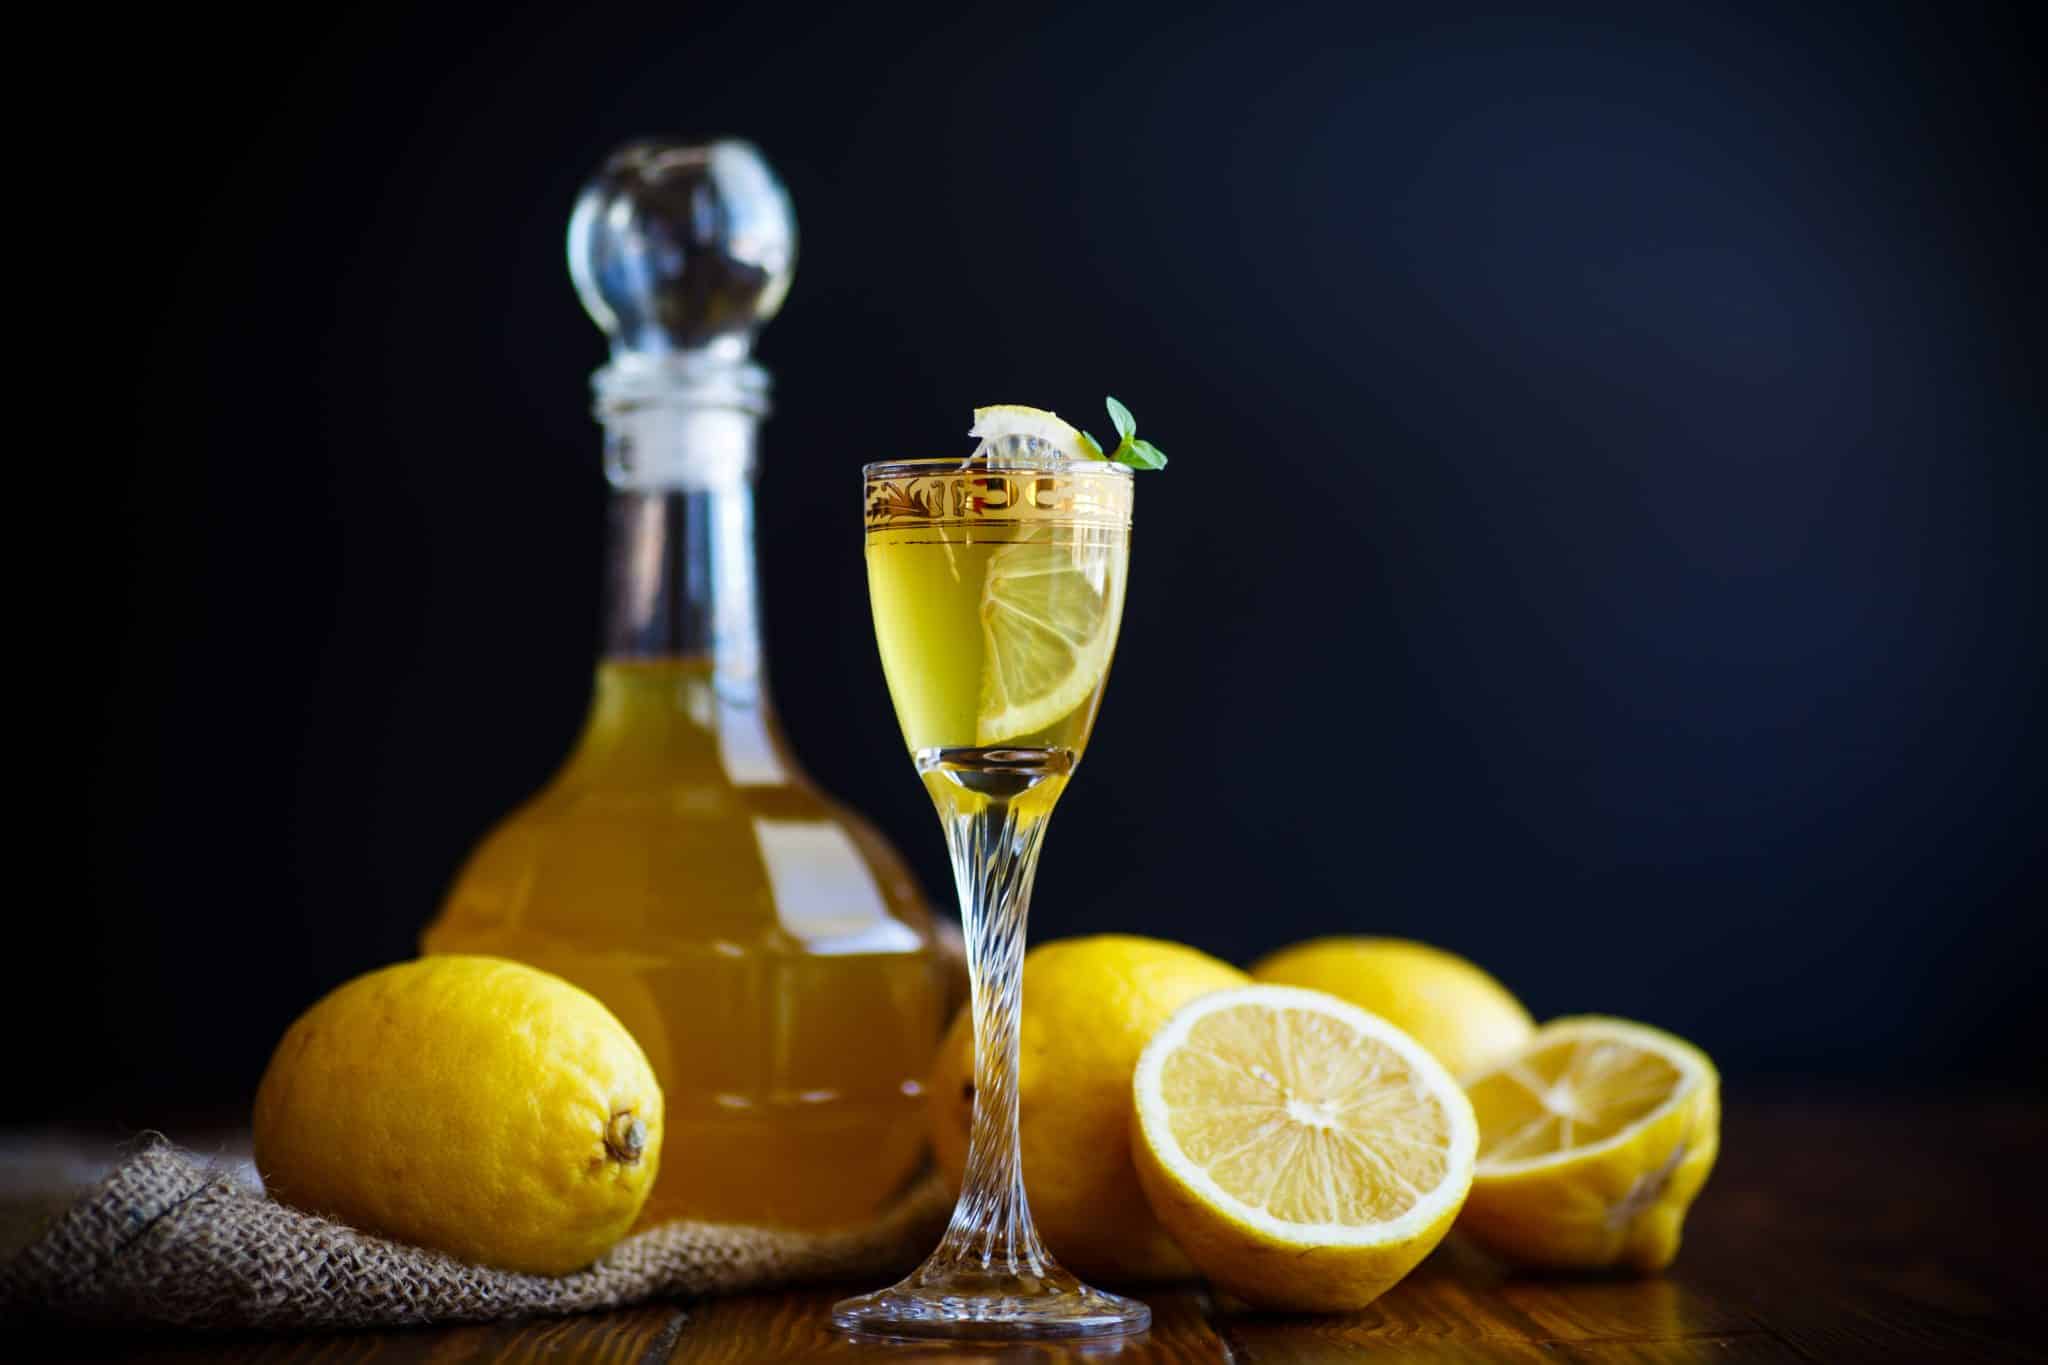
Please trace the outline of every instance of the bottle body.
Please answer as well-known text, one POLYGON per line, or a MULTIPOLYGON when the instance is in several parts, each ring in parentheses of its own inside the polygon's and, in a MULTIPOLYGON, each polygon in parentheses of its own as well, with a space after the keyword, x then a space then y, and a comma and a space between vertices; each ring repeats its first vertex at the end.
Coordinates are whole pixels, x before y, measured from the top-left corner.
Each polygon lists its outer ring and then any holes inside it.
POLYGON ((898 857, 864 824, 818 792, 790 763, 770 719, 754 704, 719 698, 710 660, 672 657, 604 661, 589 722, 576 749, 554 781, 499 825, 473 853, 422 941, 427 952, 493 952, 553 971, 604 1000, 640 1041, 664 1088, 669 1123, 660 1176, 644 1220, 685 1217, 821 1228, 860 1221, 885 1206, 918 1166, 924 1133, 920 1083, 943 1024, 947 968, 934 953, 926 908, 898 857))
MULTIPOLYGON (((761 670, 750 486, 735 476, 704 488, 620 488, 612 497, 603 644, 589 718, 572 754, 547 786, 498 825, 472 853, 422 940, 425 951, 501 954, 554 972, 603 1000, 639 1040, 664 1089, 667 1131, 660 1173, 642 1221, 681 1217, 817 1228, 860 1222, 885 1207, 917 1168, 923 1149, 921 1083, 943 1027, 957 967, 936 949, 928 911, 906 867, 872 828, 817 790, 792 759, 778 730, 761 670)), ((675 425, 655 423, 652 438, 679 440, 675 425)), ((720 450, 697 432, 687 451, 720 450)))

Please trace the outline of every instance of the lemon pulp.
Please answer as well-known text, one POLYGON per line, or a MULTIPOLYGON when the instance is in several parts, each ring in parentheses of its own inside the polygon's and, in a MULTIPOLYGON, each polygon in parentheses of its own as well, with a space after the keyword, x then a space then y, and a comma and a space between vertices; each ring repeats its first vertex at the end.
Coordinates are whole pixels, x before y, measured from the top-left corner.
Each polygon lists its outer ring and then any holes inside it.
POLYGON ((1320 992, 1257 985, 1210 995, 1181 1010, 1147 1049, 1134 1076, 1136 1152, 1148 1198, 1193 1261, 1216 1283, 1261 1306, 1307 1310, 1361 1307, 1407 1273, 1445 1234, 1469 1188, 1478 1138, 1470 1105, 1449 1073, 1417 1043, 1383 1020, 1320 992))
POLYGON ((1562 1039, 1529 1052, 1476 1080, 1468 1092, 1481 1125, 1480 1161, 1490 1167, 1501 1167, 1603 1142, 1639 1122, 1677 1094, 1685 1075, 1669 1058, 1619 1040, 1595 1035, 1562 1039))
POLYGON ((1620 1020, 1590 1017, 1553 1021, 1507 1058, 1467 1080, 1467 1088, 1482 1131, 1478 1166, 1463 1225, 1475 1238, 1513 1259, 1546 1266, 1663 1268, 1676 1256, 1685 1213, 1709 1173, 1719 1147, 1718 1075, 1704 1053, 1668 1033, 1620 1020))

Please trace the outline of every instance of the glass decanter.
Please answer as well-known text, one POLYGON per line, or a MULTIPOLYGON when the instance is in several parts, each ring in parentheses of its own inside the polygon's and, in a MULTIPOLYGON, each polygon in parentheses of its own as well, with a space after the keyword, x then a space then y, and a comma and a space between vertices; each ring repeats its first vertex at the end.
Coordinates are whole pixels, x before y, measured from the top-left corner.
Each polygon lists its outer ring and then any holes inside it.
POLYGON ((942 1028, 955 965, 936 949, 928 910, 903 862, 867 823, 820 792, 794 762, 777 724, 763 672, 752 527, 756 426, 768 409, 768 374, 749 358, 755 330, 777 311, 793 275, 796 227, 786 194, 757 151, 725 140, 701 146, 642 141, 620 149, 583 191, 569 229, 570 270, 585 308, 611 338, 612 359, 593 376, 611 494, 604 640, 589 717, 578 745, 549 785, 503 820, 475 849, 422 940, 425 951, 499 953, 555 972, 601 998, 639 1038, 665 1090, 668 1128, 659 1180, 642 1221, 680 1216, 817 1228, 861 1221, 887 1205, 919 1165, 924 1133, 920 1084, 942 1028))

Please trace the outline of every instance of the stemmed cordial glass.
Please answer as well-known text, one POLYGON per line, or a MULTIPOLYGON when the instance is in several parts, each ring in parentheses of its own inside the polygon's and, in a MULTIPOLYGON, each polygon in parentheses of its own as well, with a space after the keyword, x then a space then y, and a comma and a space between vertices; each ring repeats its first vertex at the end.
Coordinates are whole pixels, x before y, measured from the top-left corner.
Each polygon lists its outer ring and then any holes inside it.
POLYGON ((1146 1305, 1087 1287, 1055 1262, 1035 1231, 1022 1179, 1018 1130, 1018 1031, 1027 908, 1045 826, 1086 745, 1115 647, 1124 599, 1131 523, 1132 470, 1102 461, 978 456, 969 460, 922 460, 874 464, 864 468, 865 543, 871 603, 885 674, 905 740, 941 819, 950 852, 968 946, 975 1055, 973 1121, 962 1193, 942 1243, 921 1268, 891 1288, 838 1303, 833 1320, 847 1330, 896 1336, 1049 1337, 1117 1334, 1144 1330, 1151 1319, 1146 1305))

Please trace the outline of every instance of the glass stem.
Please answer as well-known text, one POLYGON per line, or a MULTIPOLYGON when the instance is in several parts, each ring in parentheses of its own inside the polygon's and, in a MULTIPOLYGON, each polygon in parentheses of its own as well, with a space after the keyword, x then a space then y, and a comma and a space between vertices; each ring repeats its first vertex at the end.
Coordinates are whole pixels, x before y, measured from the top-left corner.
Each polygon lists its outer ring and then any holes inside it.
POLYGON ((1039 1280, 1054 1266, 1033 1225, 1023 1181, 1019 1145, 1019 1031, 1027 913, 1043 835, 1061 780, 1048 782, 1049 790, 996 794, 962 786, 956 774, 927 773, 944 825, 961 906, 968 957, 975 1050, 973 1119, 962 1194, 934 1262, 950 1262, 955 1271, 975 1270, 1039 1280))

